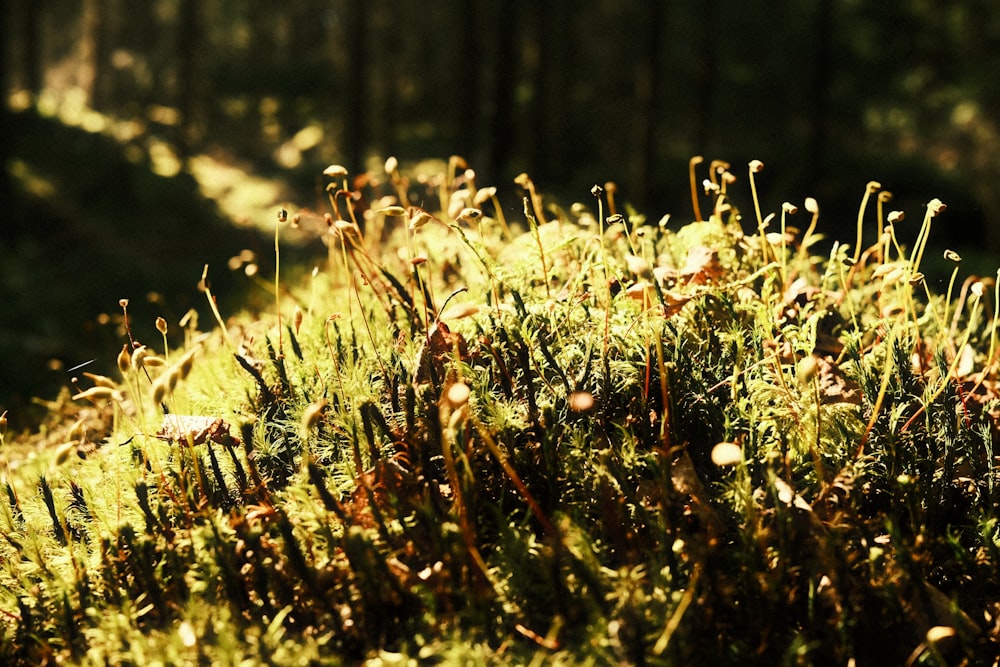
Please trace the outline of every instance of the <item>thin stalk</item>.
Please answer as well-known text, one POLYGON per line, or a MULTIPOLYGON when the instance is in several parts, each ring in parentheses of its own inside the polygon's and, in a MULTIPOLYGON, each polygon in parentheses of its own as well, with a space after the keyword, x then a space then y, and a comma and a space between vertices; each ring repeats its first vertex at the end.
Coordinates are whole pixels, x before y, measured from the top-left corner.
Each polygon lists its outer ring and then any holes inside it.
POLYGON ((911 272, 917 272, 919 268, 927 241, 931 224, 931 220, 947 207, 940 200, 935 198, 928 202, 924 218, 911 258, 911 272))
POLYGON ((890 371, 893 360, 892 348, 896 338, 897 325, 894 325, 890 330, 888 338, 885 345, 886 353, 885 359, 879 391, 872 409, 871 415, 854 458, 856 459, 860 458, 864 452, 866 444, 878 418, 883 403, 886 395, 891 375, 890 371))
MULTIPOLYGON (((961 361, 962 353, 969 342, 973 326, 981 301, 981 290, 973 290, 974 300, 965 333, 945 376, 939 380, 939 384, 934 392, 902 427, 899 432, 905 432, 916 420, 920 416, 926 412, 927 406, 933 403, 943 392, 948 385, 958 366, 961 361)), ((981 286, 982 282, 976 284, 981 286)))
POLYGON ((859 210, 857 218, 857 234, 855 250, 853 258, 855 264, 859 262, 861 257, 863 237, 863 224, 864 216, 870 196, 875 192, 881 188, 881 184, 875 181, 870 181, 866 187, 859 210))
POLYGON ((696 166, 702 163, 704 159, 702 155, 692 157, 689 161, 689 178, 692 203, 695 220, 699 222, 703 221, 703 219, 698 198, 698 192, 696 170, 696 166))
POLYGON ((352 286, 354 294, 358 302, 361 313, 369 339, 372 345, 375 356, 382 371, 384 380, 387 382, 390 377, 386 366, 379 351, 375 340, 372 331, 364 306, 361 300, 359 291, 357 288, 357 281, 352 277, 352 286))
POLYGON ((280 286, 279 282, 280 264, 280 245, 279 238, 280 226, 285 220, 287 215, 283 208, 278 214, 278 220, 275 226, 274 249, 275 247, 275 294, 276 310, 278 333, 278 355, 283 357, 283 338, 280 300, 280 286))
POLYGON ((543 272, 543 279, 547 298, 551 299, 551 292, 548 268, 538 222, 530 213, 528 208, 529 202, 528 198, 524 198, 524 212, 526 217, 533 232, 533 235, 538 246, 543 272))
POLYGON ((804 234, 800 243, 798 258, 799 263, 803 263, 806 260, 808 253, 809 240, 816 228, 820 211, 817 202, 812 197, 807 198, 804 205, 807 211, 812 214, 811 221, 804 234))

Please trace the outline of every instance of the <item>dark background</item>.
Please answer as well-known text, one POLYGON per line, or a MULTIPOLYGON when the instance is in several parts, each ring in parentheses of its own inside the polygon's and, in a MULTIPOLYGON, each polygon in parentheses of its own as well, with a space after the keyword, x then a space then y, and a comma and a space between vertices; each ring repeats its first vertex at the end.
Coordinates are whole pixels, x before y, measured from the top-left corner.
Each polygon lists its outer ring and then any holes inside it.
MULTIPOLYGON (((745 187, 745 163, 754 158, 766 163, 759 180, 765 210, 812 195, 820 201, 826 235, 850 241, 858 204, 868 180, 879 180, 917 227, 926 201, 937 196, 950 206, 930 239, 990 267, 1000 239, 1000 14, 991 0, 948 1, 772 0, 649 2, 634 0, 511 1, 427 0, 10 0, 2 4, 3 165, 0 262, 0 411, 67 382, 67 368, 95 357, 94 370, 107 371, 121 343, 117 299, 128 296, 142 340, 155 339, 151 321, 160 314, 175 322, 192 304, 208 314, 195 287, 204 263, 211 264, 220 296, 238 303, 240 282, 226 271, 226 258, 261 241, 205 195, 188 168, 199 155, 281 184, 280 199, 318 207, 321 169, 337 162, 358 173, 394 154, 405 164, 424 158, 463 155, 479 174, 478 182, 516 193, 512 177, 527 170, 541 190, 564 202, 589 199, 590 185, 614 179, 625 199, 654 220, 669 212, 678 224, 691 216, 686 173, 691 155, 729 160, 745 187), (165 152, 178 168, 163 170, 156 162, 165 152)), ((245 201, 246 219, 273 216, 273 202, 245 201)))

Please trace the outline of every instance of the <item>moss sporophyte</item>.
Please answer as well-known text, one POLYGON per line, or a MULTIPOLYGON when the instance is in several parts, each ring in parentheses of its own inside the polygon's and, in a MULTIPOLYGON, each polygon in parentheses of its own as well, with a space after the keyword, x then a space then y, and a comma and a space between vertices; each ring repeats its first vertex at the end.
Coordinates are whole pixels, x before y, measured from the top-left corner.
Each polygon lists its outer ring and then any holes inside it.
POLYGON ((389 157, 377 172, 354 174, 337 164, 322 172, 330 209, 325 215, 283 205, 274 224, 274 279, 251 250, 234 255, 229 269, 265 296, 240 313, 213 298, 206 267, 201 284, 214 318, 202 332, 194 310, 176 324, 165 314, 154 323, 161 340, 138 340, 126 300, 116 378, 86 373, 51 407, 50 421, 33 437, 1 430, 4 500, 0 508, 0 663, 121 664, 161 656, 177 663, 494 664, 980 664, 1000 651, 1000 523, 994 438, 1000 431, 996 332, 1000 284, 991 278, 959 278, 961 257, 949 250, 942 280, 933 279, 934 220, 951 212, 932 198, 914 235, 903 229, 904 212, 883 210, 892 196, 875 181, 864 185, 855 238, 819 254, 820 204, 809 196, 770 213, 756 190, 768 173, 756 159, 744 168, 696 156, 688 165, 693 221, 675 213, 652 224, 628 205, 626 187, 602 184, 566 207, 549 200, 526 173, 506 189, 484 184, 465 159, 454 155, 433 173, 389 157), (285 247, 294 234, 316 247, 316 266, 301 265, 285 247), (748 219, 733 201, 747 191, 754 205, 748 219), (185 334, 168 350, 168 333, 185 334), (508 193, 521 203, 504 212, 508 193))

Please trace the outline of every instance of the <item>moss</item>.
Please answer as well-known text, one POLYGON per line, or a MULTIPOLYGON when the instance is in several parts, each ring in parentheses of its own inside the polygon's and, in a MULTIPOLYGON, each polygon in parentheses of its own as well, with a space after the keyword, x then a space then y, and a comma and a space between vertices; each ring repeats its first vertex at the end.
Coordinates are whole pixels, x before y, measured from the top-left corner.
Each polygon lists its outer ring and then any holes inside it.
POLYGON ((973 281, 943 298, 926 289, 906 249, 835 248, 828 257, 813 256, 794 230, 783 239, 756 227, 746 231, 727 196, 715 197, 709 219, 685 225, 614 216, 595 226, 606 205, 545 208, 537 192, 519 236, 461 175, 448 174, 410 190, 397 172, 384 189, 370 176, 357 180, 359 195, 332 200, 342 224, 316 228, 312 244, 329 246, 330 263, 314 272, 283 270, 269 311, 222 312, 227 331, 168 321, 187 343, 164 350, 161 337, 140 335, 146 355, 127 355, 117 376, 91 379, 106 390, 64 398, 46 428, 50 449, 8 435, 3 448, 7 493, 0 512, 0 612, 7 618, 0 653, 9 663, 142 661, 390 664, 471 660, 478 663, 891 664, 936 659, 973 662, 997 650, 997 495, 992 442, 996 431, 995 296, 973 281), (412 201, 483 204, 483 216, 416 209, 412 201))

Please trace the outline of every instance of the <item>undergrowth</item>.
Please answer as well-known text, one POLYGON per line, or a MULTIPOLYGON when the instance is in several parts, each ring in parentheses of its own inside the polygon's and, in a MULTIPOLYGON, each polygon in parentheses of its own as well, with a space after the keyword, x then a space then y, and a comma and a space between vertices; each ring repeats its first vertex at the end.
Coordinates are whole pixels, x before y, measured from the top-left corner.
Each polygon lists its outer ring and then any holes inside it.
MULTIPOLYGON (((273 282, 246 270, 272 297, 267 310, 225 318, 206 281, 202 284, 220 327, 184 322, 186 346, 166 350, 167 331, 182 324, 157 321, 164 340, 133 340, 126 302, 118 378, 90 375, 54 406, 51 422, 33 438, 6 436, 0 526, 0 660, 6 664, 699 664, 991 664, 998 651, 1000 541, 993 439, 997 431, 997 282, 959 275, 959 256, 946 293, 931 293, 920 270, 942 203, 932 199, 917 224, 883 208, 890 198, 873 182, 864 190, 856 239, 817 255, 819 205, 811 198, 768 215, 756 196, 757 160, 746 171, 755 211, 740 214, 729 197, 738 176, 717 160, 699 184, 700 158, 691 161, 693 222, 647 221, 600 186, 568 210, 550 205, 523 175, 524 212, 502 211, 493 187, 482 187, 459 157, 441 175, 410 180, 390 158, 383 173, 351 176, 341 166, 327 168, 329 214, 278 212, 273 282), (292 226, 326 246, 328 255, 313 272, 291 281, 280 261, 283 236, 292 226), (898 244, 896 227, 920 226, 912 249, 898 244)), ((249 253, 232 266, 247 270, 249 253)))

